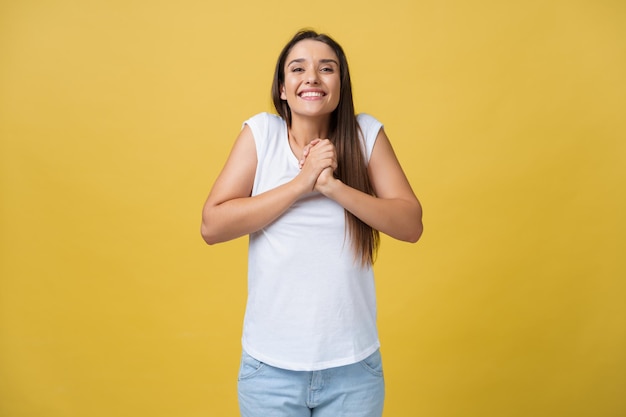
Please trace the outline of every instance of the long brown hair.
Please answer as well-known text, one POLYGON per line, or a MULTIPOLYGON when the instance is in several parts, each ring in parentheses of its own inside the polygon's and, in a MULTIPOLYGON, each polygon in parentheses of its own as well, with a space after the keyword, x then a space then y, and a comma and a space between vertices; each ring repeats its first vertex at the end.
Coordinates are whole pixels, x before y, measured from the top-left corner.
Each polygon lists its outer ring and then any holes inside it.
MULTIPOLYGON (((352 89, 347 59, 342 47, 328 35, 309 30, 304 30, 297 33, 285 46, 279 56, 275 69, 272 88, 272 97, 274 105, 278 113, 287 123, 290 128, 292 122, 291 111, 286 100, 281 100, 281 89, 284 83, 285 73, 285 62, 289 53, 295 44, 306 39, 322 42, 331 47, 339 59, 340 77, 340 97, 338 105, 330 116, 329 138, 335 146, 337 154, 338 166, 334 173, 337 178, 347 185, 370 195, 374 195, 367 171, 367 163, 359 137, 359 129, 354 108, 352 89)), ((379 244, 379 232, 360 220, 349 211, 345 210, 347 232, 351 238, 355 259, 360 260, 362 265, 371 265, 374 261, 379 244)))

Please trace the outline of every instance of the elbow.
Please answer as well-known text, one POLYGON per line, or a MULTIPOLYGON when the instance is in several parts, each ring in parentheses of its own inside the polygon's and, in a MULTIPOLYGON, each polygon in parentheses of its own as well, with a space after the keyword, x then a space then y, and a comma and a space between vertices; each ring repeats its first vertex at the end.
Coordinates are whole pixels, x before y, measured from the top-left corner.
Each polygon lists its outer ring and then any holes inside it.
POLYGON ((416 220, 412 227, 408 228, 409 233, 408 233, 406 241, 411 243, 415 243, 421 238, 423 231, 422 212, 421 207, 422 206, 418 205, 419 210, 416 213, 414 219, 416 220))
POLYGON ((398 240, 409 243, 416 243, 420 238, 423 231, 423 227, 420 221, 420 223, 416 225, 404 225, 403 229, 398 231, 395 233, 388 233, 388 235, 398 240))
POLYGON ((200 230, 200 233, 203 239, 208 245, 212 245, 229 241, 244 235, 239 233, 235 226, 222 216, 206 210, 203 214, 200 230))
POLYGON ((208 245, 213 245, 217 243, 221 242, 216 235, 212 230, 213 229, 209 226, 205 220, 204 219, 201 225, 200 232, 203 239, 208 245))
POLYGON ((406 241, 410 243, 415 243, 421 238, 423 231, 423 224, 420 222, 418 226, 420 227, 415 227, 407 237, 406 241))
POLYGON ((402 217, 390 220, 398 220, 393 223, 393 227, 389 227, 389 229, 382 229, 381 231, 398 240, 409 243, 416 243, 421 238, 423 231, 423 226, 420 206, 417 211, 402 217))
POLYGON ((212 237, 208 231, 206 227, 203 222, 203 224, 201 226, 200 232, 202 237, 206 244, 211 245, 215 243, 212 237))
POLYGON ((223 242, 225 240, 220 227, 220 220, 219 216, 215 216, 214 212, 211 207, 207 204, 204 208, 202 214, 200 232, 201 235, 206 244, 211 245, 223 242))

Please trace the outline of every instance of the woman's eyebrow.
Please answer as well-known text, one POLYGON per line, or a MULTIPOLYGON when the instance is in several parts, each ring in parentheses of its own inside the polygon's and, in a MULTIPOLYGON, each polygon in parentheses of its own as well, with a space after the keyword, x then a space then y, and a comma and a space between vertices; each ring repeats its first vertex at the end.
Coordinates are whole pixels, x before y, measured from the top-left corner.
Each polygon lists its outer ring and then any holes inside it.
POLYGON ((289 62, 287 65, 288 66, 294 63, 300 63, 305 62, 305 59, 303 58, 297 58, 299 59, 295 59, 289 62))
MULTIPOLYGON (((339 65, 337 61, 333 59, 320 59, 319 62, 324 64, 325 63, 333 63, 338 66, 340 66, 339 65)), ((289 66, 294 63, 301 63, 307 61, 303 58, 296 58, 298 59, 294 59, 287 64, 287 66, 289 66)))

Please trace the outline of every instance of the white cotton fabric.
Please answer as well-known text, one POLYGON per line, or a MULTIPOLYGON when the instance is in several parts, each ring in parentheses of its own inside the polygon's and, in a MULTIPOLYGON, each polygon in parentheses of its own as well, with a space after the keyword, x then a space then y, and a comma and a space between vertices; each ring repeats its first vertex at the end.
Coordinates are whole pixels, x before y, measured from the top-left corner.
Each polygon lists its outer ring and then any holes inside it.
MULTIPOLYGON (((258 360, 283 369, 311 371, 346 365, 363 360, 379 348, 376 320, 376 303, 373 270, 369 267, 363 268, 355 259, 349 239, 346 235, 344 209, 337 203, 314 191, 302 197, 275 221, 249 237, 248 294, 242 339, 243 349, 250 355, 258 360)), ((299 173, 298 160, 289 146, 287 125, 281 117, 262 112, 246 121, 255 139, 258 161, 252 195, 257 195, 290 181, 299 173)), ((363 133, 362 139, 368 162, 382 124, 370 115, 361 114, 356 117, 363 133)))

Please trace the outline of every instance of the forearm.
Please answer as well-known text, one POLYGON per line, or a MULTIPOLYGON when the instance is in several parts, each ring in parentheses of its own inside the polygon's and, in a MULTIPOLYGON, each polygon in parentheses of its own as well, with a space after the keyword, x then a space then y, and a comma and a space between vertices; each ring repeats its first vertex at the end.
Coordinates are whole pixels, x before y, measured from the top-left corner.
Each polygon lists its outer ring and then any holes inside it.
POLYGON ((421 205, 417 199, 379 198, 362 192, 346 185, 338 180, 334 180, 323 190, 324 194, 335 201, 362 221, 375 229, 396 239, 409 242, 417 242, 423 231, 421 205))
POLYGON ((238 198, 214 204, 209 197, 203 211, 201 233, 205 241, 209 244, 213 244, 227 241, 258 231, 276 219, 290 207, 304 192, 296 181, 292 181, 276 188, 255 196, 238 198))

